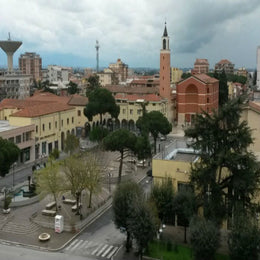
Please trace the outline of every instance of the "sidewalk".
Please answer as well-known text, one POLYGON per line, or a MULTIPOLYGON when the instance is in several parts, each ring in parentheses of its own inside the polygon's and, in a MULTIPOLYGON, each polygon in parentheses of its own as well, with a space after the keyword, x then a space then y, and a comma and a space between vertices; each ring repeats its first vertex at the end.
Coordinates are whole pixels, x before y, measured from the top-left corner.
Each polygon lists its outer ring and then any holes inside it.
MULTIPOLYGON (((94 211, 82 220, 73 212, 73 217, 76 221, 75 224, 79 223, 83 225, 83 227, 73 233, 69 232, 55 233, 54 228, 54 217, 42 216, 41 212, 45 207, 49 200, 45 199, 33 204, 24 207, 12 208, 10 214, 4 214, 0 210, 0 243, 9 244, 13 244, 42 250, 55 251, 61 250, 63 248, 69 243, 87 227, 96 218, 112 206, 112 198, 108 199, 105 203, 95 202, 95 198, 93 196, 93 205, 99 205, 95 211, 94 211), (34 220, 35 216, 41 220, 43 220, 51 225, 51 221, 53 224, 53 228, 46 228, 39 225, 34 220), (38 236, 42 233, 49 233, 51 237, 49 241, 43 242, 39 241, 38 236)), ((130 173, 130 177, 135 179, 136 181, 140 181, 146 174, 147 168, 140 168, 138 172, 130 173)), ((113 190, 116 186, 112 183, 103 183, 103 190, 107 190, 108 197, 110 193, 109 189, 113 190)), ((114 177, 116 177, 118 169, 115 161, 110 160, 112 163, 115 173, 114 177)), ((125 165, 124 172, 129 173, 127 165, 125 165)), ((66 220, 68 225, 68 217, 65 215, 66 220)), ((67 210, 71 213, 71 206, 67 210)), ((105 200, 105 195, 103 197, 105 200)))

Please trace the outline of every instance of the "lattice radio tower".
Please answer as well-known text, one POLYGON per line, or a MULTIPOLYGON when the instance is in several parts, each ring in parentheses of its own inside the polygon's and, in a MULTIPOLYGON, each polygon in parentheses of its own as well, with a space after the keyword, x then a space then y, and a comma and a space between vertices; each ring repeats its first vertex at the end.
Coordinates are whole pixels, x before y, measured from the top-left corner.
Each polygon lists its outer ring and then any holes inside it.
POLYGON ((98 74, 99 68, 99 50, 100 46, 98 40, 96 40, 96 46, 95 44, 96 52, 96 70, 98 74))

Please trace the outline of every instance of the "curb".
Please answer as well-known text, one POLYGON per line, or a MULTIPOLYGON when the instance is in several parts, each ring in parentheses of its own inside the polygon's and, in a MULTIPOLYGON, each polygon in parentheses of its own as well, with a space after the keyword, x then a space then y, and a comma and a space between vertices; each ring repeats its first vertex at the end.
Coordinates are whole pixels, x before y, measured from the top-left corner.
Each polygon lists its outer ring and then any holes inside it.
MULTIPOLYGON (((4 245, 14 245, 18 247, 20 246, 23 247, 37 250, 49 252, 56 252, 61 250, 65 247, 73 240, 78 236, 90 225, 104 213, 112 207, 112 197, 110 197, 107 202, 102 206, 104 206, 99 212, 94 215, 97 210, 98 212, 98 208, 93 214, 93 217, 90 216, 90 218, 88 222, 81 228, 79 232, 78 232, 67 241, 61 246, 58 248, 47 248, 39 246, 27 244, 25 244, 18 242, 7 240, 0 239, 0 243, 4 245)), ((145 175, 138 180, 137 179, 137 183, 139 183, 144 180, 147 176, 145 175)), ((118 250, 115 254, 114 256, 120 251, 118 250)))

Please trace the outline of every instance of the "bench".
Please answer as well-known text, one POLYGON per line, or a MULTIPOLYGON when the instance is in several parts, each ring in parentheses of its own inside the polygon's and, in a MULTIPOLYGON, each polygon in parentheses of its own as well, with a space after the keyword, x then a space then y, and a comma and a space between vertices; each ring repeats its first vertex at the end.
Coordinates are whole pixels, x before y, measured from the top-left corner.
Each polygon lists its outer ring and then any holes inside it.
POLYGON ((54 217, 56 215, 56 211, 52 210, 48 210, 44 209, 43 211, 42 209, 42 215, 50 216, 54 217))
POLYGON ((64 204, 68 204, 73 205, 77 202, 75 201, 77 200, 65 199, 63 201, 64 204))
MULTIPOLYGON (((76 211, 77 209, 77 204, 75 204, 75 205, 71 207, 72 211, 76 211)), ((81 208, 82 204, 80 202, 79 204, 79 208, 81 208)))
POLYGON ((49 203, 45 206, 46 210, 50 210, 52 208, 56 205, 56 202, 54 201, 49 203))

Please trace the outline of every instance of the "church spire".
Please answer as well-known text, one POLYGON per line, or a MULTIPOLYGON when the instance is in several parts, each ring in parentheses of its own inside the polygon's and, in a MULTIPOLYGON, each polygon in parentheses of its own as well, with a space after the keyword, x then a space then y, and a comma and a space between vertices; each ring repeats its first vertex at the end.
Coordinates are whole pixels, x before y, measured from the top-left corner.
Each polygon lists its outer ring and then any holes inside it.
POLYGON ((166 21, 165 23, 165 26, 163 35, 164 37, 168 37, 167 29, 166 25, 166 21))

